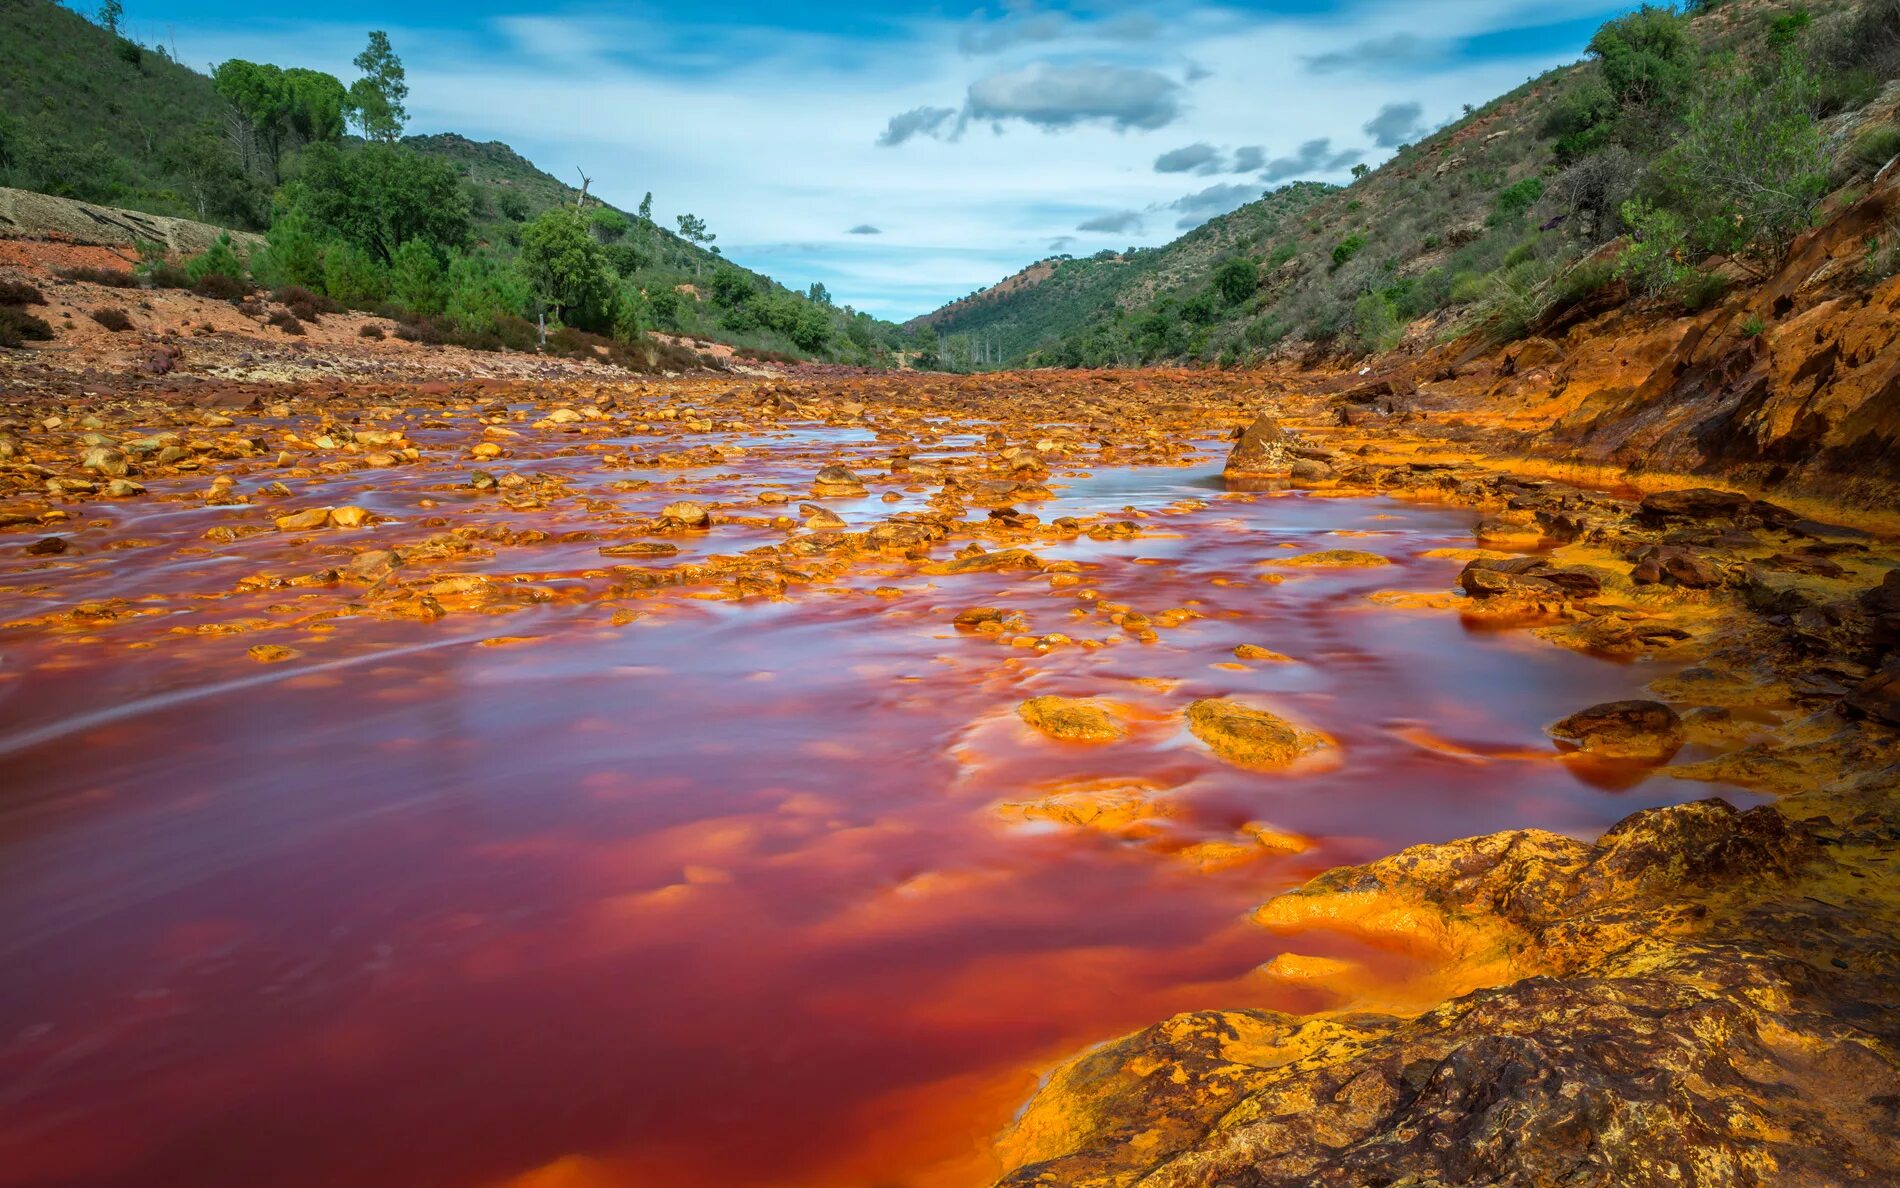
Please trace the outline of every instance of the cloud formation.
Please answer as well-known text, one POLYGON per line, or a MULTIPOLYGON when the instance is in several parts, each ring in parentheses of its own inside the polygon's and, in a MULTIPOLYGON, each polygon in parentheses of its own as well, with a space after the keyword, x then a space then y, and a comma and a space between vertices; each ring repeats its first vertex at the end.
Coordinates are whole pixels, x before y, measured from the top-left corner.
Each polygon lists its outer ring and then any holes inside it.
POLYGON ((884 131, 877 139, 877 144, 886 147, 899 145, 918 135, 938 136, 957 116, 957 110, 950 108, 921 106, 891 117, 884 131))
POLYGON ((1381 38, 1364 40, 1340 49, 1303 57, 1302 60, 1311 72, 1323 74, 1357 70, 1386 69, 1400 65, 1419 65, 1432 60, 1435 55, 1432 46, 1421 37, 1401 33, 1381 38))
POLYGON ((969 119, 998 122, 1018 120, 1049 130, 1069 129, 1085 123, 1103 123, 1118 131, 1158 129, 1181 117, 1180 84, 1155 71, 1104 63, 1059 65, 1039 61, 1017 69, 996 71, 970 84, 965 112, 969 119))
POLYGON ((847 234, 865 236, 882 234, 881 228, 868 224, 859 224, 848 229, 847 234))
POLYGON ((1362 154, 1359 149, 1334 150, 1330 138, 1321 137, 1305 142, 1295 154, 1275 159, 1267 163, 1261 175, 1262 180, 1269 183, 1279 182, 1308 174, 1335 172, 1356 162, 1362 154))
POLYGON ((1159 173, 1177 173, 1194 172, 1204 174, 1213 174, 1227 171, 1225 155, 1213 146, 1203 141, 1159 154, 1154 163, 1154 170, 1159 173))
POLYGON ((1197 226, 1219 215, 1225 214, 1263 195, 1258 185, 1244 183, 1216 184, 1167 204, 1165 208, 1181 213, 1176 225, 1177 229, 1186 230, 1197 226))
POLYGON ((959 31, 958 48, 966 57, 998 54, 1021 45, 1068 40, 1137 41, 1154 37, 1161 32, 1160 22, 1144 14, 1129 13, 1097 21, 1085 21, 1064 12, 1036 10, 1031 4, 1009 4, 1010 11, 999 17, 981 14, 972 17, 959 31))
POLYGON ((1411 139, 1422 129, 1423 106, 1416 102, 1385 104, 1374 118, 1363 125, 1363 130, 1380 147, 1394 147, 1411 139))
POLYGON ((1252 173, 1264 167, 1265 149, 1257 145, 1242 146, 1234 151, 1231 158, 1225 151, 1205 142, 1198 142, 1160 154, 1153 163, 1155 172, 1164 174, 1193 173, 1203 176, 1212 176, 1227 173, 1252 173))
POLYGON ((1140 212, 1131 210, 1104 214, 1085 220, 1077 226, 1076 230, 1080 232, 1103 233, 1122 233, 1142 230, 1143 218, 1140 212))

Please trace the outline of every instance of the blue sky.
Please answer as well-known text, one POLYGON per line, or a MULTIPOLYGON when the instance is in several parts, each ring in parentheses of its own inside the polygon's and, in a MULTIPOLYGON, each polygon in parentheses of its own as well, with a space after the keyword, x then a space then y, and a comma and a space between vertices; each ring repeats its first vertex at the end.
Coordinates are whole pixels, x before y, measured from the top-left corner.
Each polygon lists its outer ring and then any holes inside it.
POLYGON ((1379 163, 1399 144, 1581 52, 1595 26, 1627 6, 1592 0, 1439 0, 1423 3, 1279 0, 1232 4, 834 3, 523 4, 494 0, 392 6, 345 0, 291 15, 229 0, 126 0, 128 30, 142 40, 175 43, 182 60, 201 67, 233 56, 327 69, 346 79, 368 28, 387 29, 409 72, 411 132, 449 131, 508 142, 546 170, 571 181, 582 166, 606 200, 630 209, 650 190, 663 220, 685 211, 705 217, 728 256, 797 287, 823 280, 836 299, 899 321, 961 296, 1048 254, 1158 244, 1289 179, 1343 180, 1354 162, 1379 163))

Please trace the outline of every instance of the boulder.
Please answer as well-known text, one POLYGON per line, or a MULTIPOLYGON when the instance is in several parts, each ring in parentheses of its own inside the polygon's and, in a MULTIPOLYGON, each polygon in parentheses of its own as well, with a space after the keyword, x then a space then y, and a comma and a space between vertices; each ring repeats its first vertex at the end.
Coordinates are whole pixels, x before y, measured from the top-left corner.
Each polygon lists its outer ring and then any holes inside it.
POLYGON ((1304 755, 1327 745, 1329 741, 1325 736, 1299 727, 1272 713, 1223 698, 1195 700, 1186 710, 1188 729, 1221 759, 1237 766, 1261 769, 1284 768, 1304 755))
POLYGON ((1291 469, 1294 459, 1289 447, 1289 437, 1272 414, 1261 414, 1242 434, 1231 451, 1225 465, 1224 474, 1235 477, 1285 476, 1291 469))
POLYGON ((1017 712, 1025 723, 1049 737, 1065 741, 1096 742, 1116 741, 1127 734, 1127 726, 1099 701, 1045 695, 1029 699, 1019 704, 1017 712))
POLYGON ((1626 700, 1600 704, 1572 714, 1549 727, 1548 734, 1590 755, 1606 758, 1661 762, 1674 753, 1684 741, 1681 719, 1668 705, 1652 700, 1626 700))

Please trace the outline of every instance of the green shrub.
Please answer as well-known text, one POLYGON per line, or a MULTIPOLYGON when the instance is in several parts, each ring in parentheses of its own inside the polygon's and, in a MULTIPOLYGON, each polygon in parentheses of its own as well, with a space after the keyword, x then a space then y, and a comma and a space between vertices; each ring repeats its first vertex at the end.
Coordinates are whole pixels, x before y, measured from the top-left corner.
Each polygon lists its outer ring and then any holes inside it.
POLYGON ((1850 163, 1858 173, 1875 174, 1900 153, 1900 126, 1883 125, 1864 130, 1852 140, 1849 150, 1850 163))
POLYGON ((1685 217, 1692 242, 1702 250, 1730 253, 1754 252, 1773 259, 1784 253, 1794 237, 1811 225, 1818 206, 1829 190, 1829 155, 1826 141, 1814 117, 1816 94, 1813 77, 1799 60, 1787 55, 1765 79, 1734 70, 1710 79, 1691 107, 1677 140, 1652 166, 1665 202, 1685 217))
POLYGON ((1501 221, 1522 217, 1545 193, 1545 183, 1540 177, 1530 177, 1522 180, 1501 191, 1493 203, 1492 221, 1501 221))
POLYGON ((1259 277, 1258 268, 1251 260, 1237 257, 1224 262, 1215 272, 1214 281, 1215 287, 1225 304, 1232 305, 1245 300, 1257 290, 1259 277))
POLYGON ((1362 235, 1355 233, 1348 236, 1334 247, 1331 254, 1332 267, 1336 270, 1352 260, 1366 245, 1366 240, 1362 235))
POLYGON ((1688 312, 1701 312, 1720 302, 1728 293, 1730 286, 1728 279, 1716 273, 1691 271, 1678 287, 1677 294, 1683 308, 1688 312))
POLYGON ((247 274, 244 265, 237 255, 228 232, 221 234, 206 251, 188 259, 185 264, 185 272, 195 286, 209 276, 218 276, 241 284, 247 274))
POLYGON ((446 316, 465 334, 495 334, 500 319, 511 316, 518 319, 529 307, 533 299, 527 281, 517 272, 484 255, 458 256, 450 265, 447 280, 446 316))
POLYGON ((396 250, 389 272, 389 295, 410 312, 434 316, 443 312, 447 300, 445 271, 435 249, 420 239, 411 239, 396 250))
POLYGON ((1687 241, 1687 232, 1682 219, 1674 213, 1638 199, 1624 203, 1621 217, 1632 230, 1632 240, 1619 257, 1616 266, 1616 276, 1628 281, 1633 289, 1647 295, 1654 296, 1676 290, 1686 278, 1689 271, 1682 261, 1687 241))
POLYGON ((1739 331, 1745 338, 1755 338, 1765 332, 1766 325, 1763 319, 1758 315, 1751 315, 1739 325, 1739 331))
POLYGON ((1403 336, 1404 328, 1392 305, 1384 295, 1379 293, 1366 293, 1356 301, 1353 308, 1353 327, 1356 344, 1366 353, 1382 352, 1396 346, 1403 336))
POLYGON ((388 283, 385 271, 365 250, 350 243, 338 241, 326 245, 322 253, 324 293, 349 308, 373 309, 388 297, 388 283))
POLYGON ((1617 279, 1617 267, 1613 261, 1592 259, 1579 264, 1568 271, 1558 284, 1558 295, 1565 302, 1574 304, 1594 295, 1607 287, 1617 279))

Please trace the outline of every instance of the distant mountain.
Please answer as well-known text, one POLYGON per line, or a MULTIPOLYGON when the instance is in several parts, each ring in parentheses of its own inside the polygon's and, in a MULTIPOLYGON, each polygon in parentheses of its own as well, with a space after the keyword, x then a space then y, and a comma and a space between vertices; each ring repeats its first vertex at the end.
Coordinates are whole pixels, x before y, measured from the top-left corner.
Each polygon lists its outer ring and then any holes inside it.
MULTIPOLYGON (((1356 355, 1392 347, 1406 333, 1444 334, 1489 319, 1523 319, 1522 309, 1586 280, 1572 275, 1580 262, 1623 232, 1619 203, 1641 192, 1646 165, 1670 145, 1666 127, 1648 142, 1634 136, 1603 151, 1577 137, 1613 106, 1603 61, 1593 58, 1547 72, 1399 151, 1383 165, 1344 188, 1307 182, 1279 188, 1156 249, 1046 260, 908 324, 936 331, 947 359, 993 359, 1004 364, 1114 365, 1164 361, 1244 362, 1289 349, 1356 355)), ((1894 77, 1900 6, 1895 0, 1699 0, 1682 15, 1656 9, 1656 26, 1631 31, 1655 39, 1630 49, 1640 68, 1699 75, 1793 51, 1818 63, 1811 79, 1829 143, 1850 157, 1848 142, 1882 120, 1881 83, 1894 77)), ((1855 176, 1850 161, 1836 166, 1834 185, 1855 176)))

